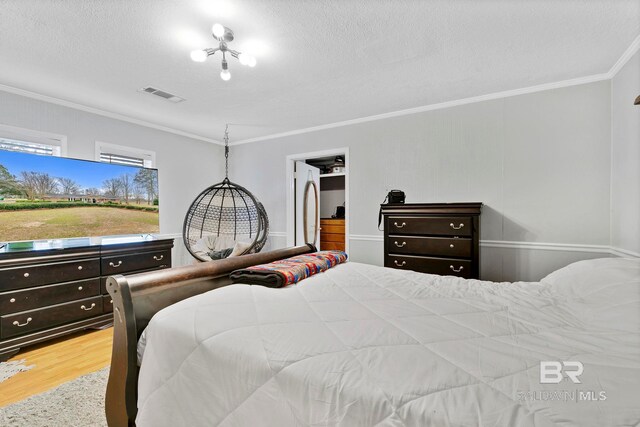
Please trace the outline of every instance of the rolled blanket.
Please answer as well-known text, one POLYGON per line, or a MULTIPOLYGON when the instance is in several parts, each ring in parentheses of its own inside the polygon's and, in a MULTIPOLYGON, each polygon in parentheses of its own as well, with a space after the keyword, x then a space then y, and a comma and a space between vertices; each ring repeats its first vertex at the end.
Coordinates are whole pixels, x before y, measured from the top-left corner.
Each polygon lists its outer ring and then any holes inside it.
POLYGON ((261 285, 269 287, 281 287, 296 283, 317 273, 322 272, 338 264, 346 261, 348 256, 344 251, 321 251, 314 253, 301 255, 265 264, 253 266, 243 269, 237 270, 231 273, 230 277, 233 283, 239 283, 255 285, 261 285))

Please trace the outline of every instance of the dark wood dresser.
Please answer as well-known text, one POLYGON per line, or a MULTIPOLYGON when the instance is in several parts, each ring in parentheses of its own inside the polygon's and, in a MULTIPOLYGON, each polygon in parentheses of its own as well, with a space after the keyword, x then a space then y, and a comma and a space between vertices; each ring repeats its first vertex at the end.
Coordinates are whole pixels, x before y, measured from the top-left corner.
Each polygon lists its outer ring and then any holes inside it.
POLYGON ((423 204, 414 203, 410 204, 381 204, 384 221, 384 266, 394 268, 412 270, 425 273, 459 276, 465 278, 479 278, 479 240, 480 228, 479 219, 482 203, 436 203, 423 204))
POLYGON ((119 236, 110 238, 63 239, 33 242, 30 247, 18 249, 7 246, 0 250, 0 361, 7 359, 23 347, 84 329, 104 327, 112 323, 113 304, 106 288, 106 280, 109 275, 134 273, 169 268, 171 264, 171 251, 174 239, 163 239, 147 236, 119 236))

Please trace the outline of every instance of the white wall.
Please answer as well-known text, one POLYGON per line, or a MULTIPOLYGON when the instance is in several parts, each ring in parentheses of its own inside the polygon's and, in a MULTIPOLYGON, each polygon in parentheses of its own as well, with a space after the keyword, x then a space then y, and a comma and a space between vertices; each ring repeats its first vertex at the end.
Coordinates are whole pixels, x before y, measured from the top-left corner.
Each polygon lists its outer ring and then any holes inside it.
MULTIPOLYGON (((0 91, 0 124, 51 133, 66 135, 68 145, 67 156, 80 159, 95 160, 95 142, 98 141, 155 151, 156 155, 156 166, 159 170, 160 212, 160 231, 164 234, 181 234, 184 216, 191 202, 200 191, 223 178, 223 148, 217 145, 75 109, 22 96, 0 91)), ((175 265, 191 262, 182 245, 181 239, 176 237, 175 265)))
POLYGON ((482 278, 493 280, 537 280, 557 268, 579 259, 607 256, 610 239, 610 216, 611 132, 610 109, 611 95, 609 82, 598 82, 340 127, 232 147, 236 181, 253 191, 266 207, 275 236, 272 240, 272 247, 284 245, 286 225, 285 198, 285 159, 287 155, 341 147, 350 147, 350 255, 352 260, 382 264, 382 233, 377 230, 377 215, 379 206, 389 189, 403 189, 407 195, 407 202, 436 202, 479 201, 485 203, 481 219, 482 259, 482 278))
POLYGON ((636 254, 640 254, 640 106, 633 105, 633 101, 640 93, 640 52, 637 52, 618 73, 612 80, 612 138, 611 215, 611 246, 623 253, 630 251, 636 254))

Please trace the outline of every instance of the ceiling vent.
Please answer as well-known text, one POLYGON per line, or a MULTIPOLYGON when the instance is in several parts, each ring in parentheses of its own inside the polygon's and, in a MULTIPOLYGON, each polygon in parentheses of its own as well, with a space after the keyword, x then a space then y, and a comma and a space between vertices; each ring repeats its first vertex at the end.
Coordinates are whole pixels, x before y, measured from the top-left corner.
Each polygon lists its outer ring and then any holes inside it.
POLYGON ((142 88, 138 91, 145 92, 153 95, 158 96, 167 100, 174 103, 178 103, 186 100, 185 99, 176 95, 170 93, 150 86, 142 88))

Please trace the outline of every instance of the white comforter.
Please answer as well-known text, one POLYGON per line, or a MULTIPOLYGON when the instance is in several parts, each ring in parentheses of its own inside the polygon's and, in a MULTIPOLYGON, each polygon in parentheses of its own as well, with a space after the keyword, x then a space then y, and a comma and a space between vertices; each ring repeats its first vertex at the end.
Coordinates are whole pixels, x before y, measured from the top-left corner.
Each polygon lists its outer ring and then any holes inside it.
POLYGON ((237 284, 182 301, 157 313, 146 330, 147 342, 140 371, 138 426, 483 426, 637 426, 640 422, 640 260, 602 259, 577 263, 549 275, 539 283, 491 283, 388 269, 349 262, 283 290, 237 284), (566 378, 559 384, 540 384, 540 361, 580 361, 585 366, 578 385, 566 378), (589 395, 607 400, 582 400, 589 395))

